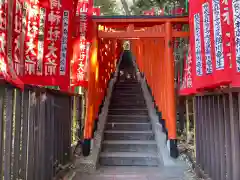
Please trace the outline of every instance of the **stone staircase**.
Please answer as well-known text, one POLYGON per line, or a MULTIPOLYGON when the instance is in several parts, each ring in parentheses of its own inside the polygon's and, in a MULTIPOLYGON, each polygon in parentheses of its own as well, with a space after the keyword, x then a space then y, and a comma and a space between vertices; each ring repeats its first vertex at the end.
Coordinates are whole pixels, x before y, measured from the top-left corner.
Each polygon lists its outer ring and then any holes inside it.
POLYGON ((109 106, 107 122, 105 128, 101 151, 99 158, 100 165, 105 166, 158 166, 161 164, 158 155, 158 151, 157 146, 149 117, 147 108, 141 87, 140 83, 135 80, 127 80, 123 81, 117 82, 116 83, 113 90, 112 95, 111 101, 109 106))

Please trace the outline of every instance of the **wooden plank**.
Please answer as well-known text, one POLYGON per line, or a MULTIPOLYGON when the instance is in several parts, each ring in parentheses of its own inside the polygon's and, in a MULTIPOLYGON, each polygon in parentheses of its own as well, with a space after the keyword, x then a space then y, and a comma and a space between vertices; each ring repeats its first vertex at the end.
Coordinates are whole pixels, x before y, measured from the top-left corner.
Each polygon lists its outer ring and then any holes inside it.
POLYGON ((225 144, 226 162, 226 180, 232 180, 232 155, 231 140, 231 135, 230 118, 229 101, 229 95, 223 95, 223 99, 224 115, 224 120, 225 136, 226 140, 225 144))
POLYGON ((21 157, 20 166, 21 170, 20 171, 20 175, 22 178, 23 179, 27 179, 27 167, 28 149, 28 126, 30 119, 29 115, 30 111, 30 92, 27 90, 25 90, 23 96, 23 112, 22 127, 21 138, 22 136, 21 145, 22 146, 21 153, 21 157))
POLYGON ((238 99, 236 95, 234 97, 233 93, 229 93, 229 100, 230 116, 231 140, 232 152, 231 150, 232 158, 232 180, 239 180, 240 174, 239 168, 240 164, 239 159, 240 159, 239 146, 240 148, 239 137, 239 131, 238 120, 239 116, 238 111, 239 110, 238 105, 238 99))
POLYGON ((34 173, 35 165, 34 160, 35 162, 34 155, 34 150, 35 140, 34 125, 36 117, 36 93, 31 91, 30 92, 30 106, 28 126, 28 137, 27 135, 28 141, 28 145, 27 150, 28 148, 27 155, 27 179, 34 179, 34 173))
POLYGON ((14 151, 13 168, 13 179, 19 179, 19 173, 20 163, 19 165, 20 159, 20 144, 21 138, 20 140, 21 134, 21 127, 22 115, 21 117, 22 109, 22 93, 19 89, 15 89, 14 96, 14 102, 15 120, 15 125, 14 142, 14 151))
POLYGON ((210 96, 203 96, 204 101, 203 102, 204 113, 203 128, 203 132, 204 140, 202 144, 203 147, 204 145, 204 159, 205 161, 204 172, 208 173, 211 177, 211 170, 213 162, 214 161, 212 155, 212 147, 211 145, 212 141, 212 136, 211 132, 212 126, 211 122, 213 117, 211 111, 211 101, 210 96))
POLYGON ((199 130, 197 129, 198 127, 197 128, 197 123, 196 121, 198 117, 197 111, 198 105, 197 97, 193 96, 195 97, 190 97, 192 98, 193 106, 193 113, 192 111, 193 115, 194 131, 194 156, 196 160, 196 161, 198 165, 199 159, 198 159, 199 157, 197 152, 198 144, 198 136, 197 138, 199 130))
POLYGON ((2 172, 3 166, 3 161, 4 145, 4 120, 3 116, 4 100, 4 95, 5 89, 6 88, 2 87, 0 89, 0 179, 4 178, 3 177, 3 170, 2 172))
POLYGON ((40 121, 45 120, 41 118, 40 109, 40 99, 41 95, 37 94, 36 99, 35 112, 35 116, 33 125, 34 141, 33 149, 34 165, 34 175, 33 173, 34 180, 40 180, 40 172, 41 166, 40 168, 41 163, 41 159, 40 155, 45 153, 42 151, 40 154, 40 147, 42 146, 41 141, 40 132, 41 134, 41 125, 40 121))
POLYGON ((47 97, 45 93, 42 93, 40 97, 40 114, 39 112, 40 117, 39 121, 40 125, 39 144, 39 178, 37 179, 42 180, 46 180, 46 172, 48 171, 46 168, 46 163, 48 163, 46 160, 46 156, 47 152, 46 151, 46 147, 45 147, 47 144, 45 139, 48 138, 46 132, 47 132, 46 129, 50 127, 46 126, 47 117, 46 114, 46 101, 47 97))
POLYGON ((7 180, 11 180, 12 168, 12 148, 13 132, 12 134, 13 128, 13 88, 6 88, 5 92, 6 96, 6 120, 5 143, 5 147, 4 164, 4 179, 7 180))
POLYGON ((218 121, 215 121, 218 123, 218 127, 219 147, 218 147, 220 150, 220 179, 218 180, 225 180, 226 178, 226 154, 225 147, 226 141, 224 124, 224 107, 223 102, 224 104, 223 96, 219 94, 217 102, 218 116, 218 121))
POLYGON ((214 159, 212 169, 213 179, 220 179, 220 157, 221 159, 220 149, 218 148, 219 140, 217 124, 218 120, 219 122, 217 100, 217 96, 211 96, 211 106, 212 118, 210 120, 212 127, 211 133, 212 137, 212 146, 211 146, 213 161, 214 159))

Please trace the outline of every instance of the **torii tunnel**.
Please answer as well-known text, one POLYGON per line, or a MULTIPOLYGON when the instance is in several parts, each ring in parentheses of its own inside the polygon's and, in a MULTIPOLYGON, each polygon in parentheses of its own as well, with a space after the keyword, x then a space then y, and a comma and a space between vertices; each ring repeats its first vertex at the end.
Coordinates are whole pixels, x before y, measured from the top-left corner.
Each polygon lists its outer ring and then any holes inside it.
POLYGON ((107 87, 107 83, 111 77, 111 75, 116 69, 116 65, 122 51, 122 44, 123 40, 130 40, 131 44, 131 50, 136 59, 137 65, 140 71, 145 77, 150 88, 159 112, 162 114, 162 119, 164 119, 168 133, 168 139, 170 140, 170 144, 176 144, 176 100, 174 78, 174 64, 173 43, 173 38, 185 37, 189 37, 189 32, 186 32, 174 30, 173 26, 177 24, 188 24, 188 17, 150 17, 146 16, 134 17, 128 16, 107 17, 103 17, 93 17, 92 22, 92 44, 90 50, 90 57, 88 73, 87 111, 85 120, 84 141, 89 152, 90 150, 90 142, 93 136, 94 122, 98 120, 99 107, 100 107, 106 94, 107 87))

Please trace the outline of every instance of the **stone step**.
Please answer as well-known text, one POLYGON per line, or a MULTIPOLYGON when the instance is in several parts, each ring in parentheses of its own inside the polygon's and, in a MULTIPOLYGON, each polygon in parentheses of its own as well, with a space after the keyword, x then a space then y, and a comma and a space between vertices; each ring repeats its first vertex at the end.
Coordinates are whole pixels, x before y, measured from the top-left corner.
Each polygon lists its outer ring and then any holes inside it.
POLYGON ((125 81, 121 82, 116 82, 115 85, 137 85, 141 84, 137 81, 125 81))
POLYGON ((139 105, 131 103, 120 103, 114 102, 110 104, 109 107, 109 108, 114 109, 125 108, 129 109, 144 108, 142 109, 146 108, 146 105, 143 103, 139 105))
POLYGON ((128 96, 130 97, 122 96, 112 96, 110 102, 121 102, 119 103, 124 102, 122 103, 136 104, 136 105, 139 104, 145 103, 145 99, 142 97, 138 97, 130 96, 132 97, 128 96))
POLYGON ((133 131, 148 131, 152 130, 152 127, 150 123, 134 123, 118 122, 111 122, 106 124, 106 130, 116 130, 133 131))
POLYGON ((115 96, 123 96, 130 97, 128 96, 132 97, 130 96, 139 97, 143 97, 143 93, 140 91, 113 91, 112 94, 113 98, 115 96))
POLYGON ((139 82, 135 83, 127 82, 129 83, 122 83, 124 82, 120 83, 118 82, 114 84, 116 85, 114 86, 137 86, 141 87, 141 84, 139 82))
POLYGON ((115 122, 124 122, 139 123, 145 123, 150 122, 150 120, 148 116, 146 115, 108 115, 107 123, 108 121, 108 123, 115 122))
POLYGON ((114 99, 118 100, 122 101, 120 100, 124 100, 133 101, 131 100, 138 101, 145 101, 144 97, 142 96, 126 96, 114 95, 116 96, 112 96, 111 99, 112 100, 116 100, 114 99))
POLYGON ((126 91, 131 91, 142 92, 142 90, 141 86, 136 85, 138 86, 116 86, 116 84, 113 88, 113 91, 117 91, 121 90, 126 91))
POLYGON ((152 131, 128 131, 106 130, 104 133, 104 140, 153 140, 155 139, 154 135, 152 131))
POLYGON ((146 104, 145 100, 130 101, 126 99, 125 100, 123 99, 111 99, 110 103, 116 105, 114 104, 124 105, 122 106, 127 105, 146 105, 146 104))
POLYGON ((145 99, 143 98, 126 98, 116 97, 112 97, 110 101, 110 102, 117 103, 117 102, 120 103, 131 103, 131 104, 135 103, 142 104, 140 103, 145 103, 145 99))
POLYGON ((117 96, 113 96, 112 95, 111 100, 124 101, 129 101, 127 102, 136 101, 144 101, 145 103, 145 100, 143 96, 121 96, 115 95, 117 96))
POLYGON ((135 96, 133 95, 137 96, 135 95, 142 96, 143 96, 143 94, 142 90, 138 89, 140 90, 128 89, 119 89, 121 90, 116 89, 118 90, 113 90, 112 93, 112 95, 118 95, 122 94, 124 95, 128 95, 135 96))
POLYGON ((157 155, 152 153, 140 153, 132 152, 134 153, 126 152, 102 152, 100 155, 99 161, 101 165, 108 166, 159 166, 160 163, 159 162, 157 155))
MULTIPOLYGON (((140 111, 144 111, 148 112, 148 109, 146 108, 139 108, 137 107, 133 109, 129 110, 128 108, 122 107, 117 109, 113 109, 115 110, 113 111, 125 111, 129 112, 134 111, 135 112, 140 111)), ((112 110, 113 110, 111 107, 109 107, 109 111, 112 110)))
POLYGON ((109 109, 108 112, 109 115, 113 115, 111 114, 118 115, 148 115, 148 110, 146 109, 109 109))
POLYGON ((143 94, 141 93, 136 93, 138 94, 133 93, 129 93, 119 92, 113 92, 112 95, 112 97, 116 97, 114 96, 121 97, 138 97, 142 98, 143 96, 143 94))
POLYGON ((140 82, 134 79, 135 80, 126 80, 116 81, 116 84, 139 84, 140 82))
POLYGON ((127 141, 122 140, 124 141, 119 140, 121 141, 104 141, 102 145, 102 151, 105 152, 142 152, 153 153, 157 153, 157 145, 155 141, 131 141, 133 140, 127 141))
POLYGON ((125 90, 115 90, 111 93, 114 95, 123 94, 138 95, 142 95, 143 97, 142 93, 143 94, 141 90, 136 90, 129 89, 125 90))
POLYGON ((140 90, 141 89, 141 85, 139 84, 132 85, 128 84, 124 85, 125 84, 119 85, 121 84, 115 84, 114 87, 114 89, 139 89, 140 90))
POLYGON ((130 86, 128 85, 124 86, 120 85, 122 86, 118 85, 115 85, 113 89, 115 90, 113 91, 120 90, 125 90, 140 91, 141 93, 142 90, 140 85, 130 86))
POLYGON ((117 109, 121 108, 125 107, 123 108, 133 109, 137 109, 137 108, 141 109, 145 109, 146 108, 146 104, 142 103, 143 104, 132 104, 134 103, 129 104, 125 103, 125 104, 116 103, 112 104, 112 102, 109 107, 109 109, 117 109))
POLYGON ((144 97, 142 93, 143 92, 136 92, 138 93, 134 92, 129 92, 115 91, 116 92, 112 92, 112 97, 118 96, 123 97, 133 97, 131 96, 136 97, 144 97))
POLYGON ((120 87, 115 87, 113 88, 113 92, 117 91, 118 92, 125 92, 134 93, 132 92, 138 93, 142 93, 142 89, 139 87, 129 87, 125 86, 127 87, 124 87, 120 86, 122 87, 118 86, 120 87))

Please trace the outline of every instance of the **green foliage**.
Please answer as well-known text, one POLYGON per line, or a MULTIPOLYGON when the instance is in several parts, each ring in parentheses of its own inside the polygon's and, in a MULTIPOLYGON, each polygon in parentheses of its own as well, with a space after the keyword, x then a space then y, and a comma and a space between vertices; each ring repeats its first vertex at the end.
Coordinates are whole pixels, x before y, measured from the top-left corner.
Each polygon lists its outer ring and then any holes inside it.
POLYGON ((136 15, 140 15, 143 14, 143 11, 149 10, 153 8, 157 9, 158 8, 162 8, 160 9, 170 6, 170 5, 172 1, 170 0, 138 0, 134 1, 134 3, 130 8, 132 12, 132 14, 136 15))
POLYGON ((170 10, 176 7, 184 7, 186 2, 186 0, 133 0, 133 4, 130 8, 132 12, 132 14, 137 15, 143 14, 143 11, 152 9, 153 8, 159 8, 164 9, 165 15, 169 14, 170 10))
POLYGON ((170 10, 176 7, 184 7, 186 2, 186 0, 118 0, 120 2, 118 3, 122 3, 122 9, 120 9, 119 6, 116 1, 118 1, 116 0, 95 0, 94 3, 95 6, 101 8, 101 13, 104 15, 120 15, 123 9, 124 10, 126 15, 142 15, 143 13, 143 11, 149 10, 153 8, 157 9, 159 8, 164 9, 164 11, 166 15, 169 14, 170 10), (129 1, 132 1, 131 5, 129 5, 129 1))
POLYGON ((153 0, 138 0, 130 7, 132 14, 136 15, 140 15, 143 14, 143 11, 148 10, 155 6, 155 1, 153 0))
POLYGON ((94 6, 96 7, 100 7, 101 11, 101 14, 106 15, 118 15, 119 13, 118 8, 117 10, 117 5, 116 0, 95 0, 94 2, 94 6))

